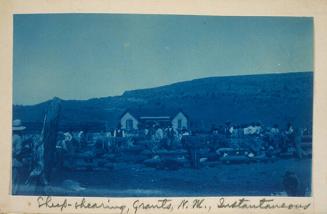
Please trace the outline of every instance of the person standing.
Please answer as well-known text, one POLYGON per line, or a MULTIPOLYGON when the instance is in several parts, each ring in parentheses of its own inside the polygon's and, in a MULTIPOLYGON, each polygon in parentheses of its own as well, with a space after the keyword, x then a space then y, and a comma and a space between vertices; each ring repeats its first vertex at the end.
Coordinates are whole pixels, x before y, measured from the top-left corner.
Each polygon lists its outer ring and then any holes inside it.
POLYGON ((155 132, 155 137, 156 141, 160 142, 163 138, 164 137, 164 133, 162 128, 158 126, 157 127, 157 128, 155 132))
POLYGON ((301 130, 297 128, 298 129, 295 129, 294 133, 294 137, 295 153, 297 158, 302 159, 305 154, 301 146, 302 142, 302 140, 303 134, 301 130))
POLYGON ((23 171, 22 154, 22 146, 23 148, 22 141, 22 132, 26 127, 22 126, 21 122, 22 121, 17 119, 13 121, 12 126, 12 134, 13 132, 12 141, 12 193, 14 194, 18 194, 20 185, 22 185, 23 181, 23 176, 22 169, 23 171))
POLYGON ((300 184, 299 180, 297 176, 294 172, 288 171, 284 174, 283 179, 283 186, 288 196, 293 196, 291 197, 299 196, 299 188, 300 184))
POLYGON ((188 129, 184 128, 181 130, 181 133, 179 137, 181 144, 183 147, 186 147, 186 140, 190 134, 187 130, 188 129))
POLYGON ((115 153, 120 151, 120 149, 124 141, 125 134, 123 130, 122 131, 121 126, 120 123, 114 131, 114 151, 115 153))
POLYGON ((295 145, 295 135, 293 126, 290 122, 289 124, 288 122, 286 130, 283 134, 283 142, 282 149, 284 152, 288 150, 289 147, 295 145))
POLYGON ((85 144, 85 136, 83 131, 79 131, 77 135, 78 149, 78 150, 82 150, 84 148, 85 144))
POLYGON ((64 158, 67 152, 67 147, 64 135, 62 132, 59 132, 58 137, 58 139, 56 147, 57 161, 56 159, 58 168, 62 168, 64 165, 64 158))
POLYGON ((189 135, 189 134, 187 135, 183 135, 182 140, 184 147, 188 150, 190 161, 192 168, 197 169, 199 168, 199 151, 202 144, 201 145, 201 140, 199 136, 189 135))
POLYGON ((167 148, 165 149, 171 149, 175 146, 172 144, 174 144, 176 133, 175 135, 175 130, 169 125, 167 129, 165 131, 166 143, 165 147, 167 148))

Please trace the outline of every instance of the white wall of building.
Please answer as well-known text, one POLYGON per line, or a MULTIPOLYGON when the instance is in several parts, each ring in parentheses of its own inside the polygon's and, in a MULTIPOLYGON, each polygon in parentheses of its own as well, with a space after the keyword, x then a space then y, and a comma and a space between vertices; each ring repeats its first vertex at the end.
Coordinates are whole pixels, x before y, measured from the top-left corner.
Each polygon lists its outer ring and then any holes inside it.
POLYGON ((132 123, 133 129, 137 129, 138 127, 138 120, 129 113, 128 112, 126 113, 122 116, 120 121, 121 125, 122 130, 123 129, 127 129, 126 124, 127 124, 127 120, 132 120, 132 123))
POLYGON ((189 128, 188 125, 188 120, 186 116, 181 112, 180 112, 173 118, 172 123, 172 127, 175 129, 180 129, 184 128, 188 129, 189 128), (180 128, 179 126, 180 124, 180 128))

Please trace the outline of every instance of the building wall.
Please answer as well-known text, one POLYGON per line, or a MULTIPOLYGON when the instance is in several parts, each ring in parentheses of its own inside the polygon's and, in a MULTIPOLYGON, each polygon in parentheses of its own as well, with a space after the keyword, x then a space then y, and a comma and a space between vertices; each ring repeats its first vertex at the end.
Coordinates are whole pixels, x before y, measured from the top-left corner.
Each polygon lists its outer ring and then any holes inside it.
POLYGON ((186 128, 186 129, 190 128, 188 126, 188 120, 186 116, 181 112, 180 112, 173 118, 172 123, 172 127, 176 129, 182 128, 186 128), (179 126, 179 122, 181 126, 180 128, 179 126))
POLYGON ((122 116, 120 121, 121 125, 122 130, 123 129, 127 129, 126 125, 126 121, 128 120, 132 120, 133 122, 133 129, 137 129, 138 127, 138 122, 139 124, 138 120, 129 113, 128 112, 126 113, 122 116))

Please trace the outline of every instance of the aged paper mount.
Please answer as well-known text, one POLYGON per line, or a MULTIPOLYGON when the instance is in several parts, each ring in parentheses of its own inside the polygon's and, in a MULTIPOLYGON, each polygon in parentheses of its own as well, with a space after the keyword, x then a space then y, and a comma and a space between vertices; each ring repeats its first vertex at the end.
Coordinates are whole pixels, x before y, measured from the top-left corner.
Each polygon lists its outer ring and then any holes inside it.
POLYGON ((2 173, 0 184, 0 213, 7 213, 131 213, 240 213, 327 213, 327 168, 325 162, 325 158, 327 154, 327 148, 325 140, 327 136, 326 128, 327 124, 326 120, 327 98, 326 72, 327 68, 326 54, 327 46, 327 1, 292 0, 262 1, 212 1, 208 0, 202 1, 191 0, 187 1, 118 1, 113 0, 103 1, 99 0, 93 1, 80 0, 76 1, 71 0, 57 1, 13 1, 8 0, 0 2, 1 28, 0 44, 1 44, 0 56, 2 60, 0 64, 0 108, 1 112, 0 131, 0 166, 2 173), (295 198, 289 197, 224 197, 152 198, 121 198, 81 197, 47 197, 25 196, 14 196, 10 195, 11 171, 11 132, 12 110, 12 96, 13 14, 29 14, 40 13, 101 13, 166 14, 216 15, 231 16, 305 16, 314 18, 314 103, 313 146, 313 169, 312 197, 295 198))

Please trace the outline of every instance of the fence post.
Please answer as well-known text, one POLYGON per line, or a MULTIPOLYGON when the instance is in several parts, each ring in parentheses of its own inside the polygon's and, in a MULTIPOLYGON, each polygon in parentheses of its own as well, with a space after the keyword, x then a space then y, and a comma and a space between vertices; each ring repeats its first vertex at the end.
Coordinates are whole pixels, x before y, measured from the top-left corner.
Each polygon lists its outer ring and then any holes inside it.
POLYGON ((41 140, 44 146, 44 175, 46 180, 49 181, 51 178, 51 174, 53 169, 55 156, 56 142, 58 128, 58 124, 60 111, 60 104, 61 102, 59 98, 54 98, 50 104, 44 121, 43 128, 41 134, 41 140))

